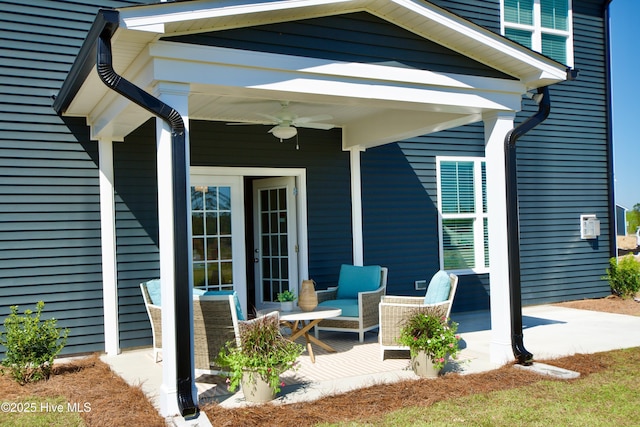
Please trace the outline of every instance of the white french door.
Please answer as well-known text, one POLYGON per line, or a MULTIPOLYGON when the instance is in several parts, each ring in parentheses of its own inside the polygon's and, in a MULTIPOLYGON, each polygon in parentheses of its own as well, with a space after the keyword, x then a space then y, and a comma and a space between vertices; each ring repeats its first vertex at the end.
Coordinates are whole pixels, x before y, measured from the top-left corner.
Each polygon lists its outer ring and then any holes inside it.
POLYGON ((193 286, 206 290, 236 290, 245 315, 247 314, 246 299, 246 278, 243 182, 240 176, 213 176, 191 173, 191 204, 192 268, 193 286))
POLYGON ((254 180, 253 185, 254 215, 254 250, 256 297, 256 308, 261 309, 275 306, 277 293, 288 289, 297 295, 298 287, 298 250, 295 176, 273 178, 254 180))

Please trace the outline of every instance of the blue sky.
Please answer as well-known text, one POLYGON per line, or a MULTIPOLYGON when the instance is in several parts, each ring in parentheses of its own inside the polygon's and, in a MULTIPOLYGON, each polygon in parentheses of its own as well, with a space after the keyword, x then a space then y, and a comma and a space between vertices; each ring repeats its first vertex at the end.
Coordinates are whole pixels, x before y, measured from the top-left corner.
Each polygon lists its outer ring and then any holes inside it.
POLYGON ((636 203, 640 203, 640 87, 637 81, 637 76, 640 72, 640 41, 639 35, 640 0, 613 0, 610 6, 611 20, 611 46, 613 93, 613 121, 614 163, 616 186, 616 203, 631 210, 636 203))

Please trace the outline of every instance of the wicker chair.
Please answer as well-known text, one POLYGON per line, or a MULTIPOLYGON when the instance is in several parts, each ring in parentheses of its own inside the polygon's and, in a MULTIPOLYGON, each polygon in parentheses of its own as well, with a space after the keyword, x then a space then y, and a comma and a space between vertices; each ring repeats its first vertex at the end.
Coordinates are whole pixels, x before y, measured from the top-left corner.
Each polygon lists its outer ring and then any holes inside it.
MULTIPOLYGON (((210 372, 217 371, 216 366, 212 364, 227 341, 235 340, 239 346, 238 319, 233 295, 195 295, 193 301, 194 335, 194 361, 196 370, 210 372)), ((152 305, 146 283, 141 283, 141 289, 151 324, 153 337, 154 358, 158 363, 158 355, 162 347, 162 335, 161 308, 157 305, 152 305)))
POLYGON ((399 337, 403 321, 408 314, 416 309, 424 307, 442 307, 443 315, 449 318, 459 278, 454 274, 449 274, 450 282, 450 287, 448 299, 439 303, 431 304, 424 304, 425 297, 393 296, 386 295, 382 297, 379 307, 379 340, 381 351, 381 356, 384 361, 384 350, 408 350, 409 347, 399 345, 397 341, 399 337))
MULTIPOLYGON (((320 330, 334 331, 355 332, 359 333, 359 342, 364 342, 364 336, 365 332, 378 328, 379 316, 378 311, 381 298, 385 293, 386 289, 388 270, 386 267, 380 267, 380 285, 377 289, 370 291, 359 292, 357 297, 358 313, 357 317, 345 316, 343 311, 343 316, 322 320, 315 328, 315 335, 317 339, 320 330)), ((332 306, 332 302, 338 299, 338 287, 331 287, 326 290, 317 291, 318 303, 326 302, 326 306, 332 306)))
POLYGON ((146 310, 151 324, 153 345, 154 360, 156 363, 160 360, 159 356, 162 348, 162 334, 161 311, 161 307, 152 303, 152 300, 147 285, 157 280, 159 283, 159 279, 154 279, 154 280, 140 284, 141 291, 145 305, 146 310))

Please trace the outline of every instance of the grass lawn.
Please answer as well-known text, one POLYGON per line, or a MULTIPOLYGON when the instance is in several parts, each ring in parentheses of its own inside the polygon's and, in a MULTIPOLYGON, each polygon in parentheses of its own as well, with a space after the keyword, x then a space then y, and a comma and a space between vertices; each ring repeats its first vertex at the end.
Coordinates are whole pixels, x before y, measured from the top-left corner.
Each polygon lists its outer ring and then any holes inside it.
POLYGON ((574 381, 555 381, 543 380, 525 387, 487 393, 474 394, 466 397, 441 401, 428 407, 412 406, 364 421, 335 424, 321 424, 321 426, 335 425, 400 426, 545 426, 640 426, 640 377, 638 370, 640 359, 640 349, 633 349, 607 353, 611 358, 612 365, 605 370, 574 381))

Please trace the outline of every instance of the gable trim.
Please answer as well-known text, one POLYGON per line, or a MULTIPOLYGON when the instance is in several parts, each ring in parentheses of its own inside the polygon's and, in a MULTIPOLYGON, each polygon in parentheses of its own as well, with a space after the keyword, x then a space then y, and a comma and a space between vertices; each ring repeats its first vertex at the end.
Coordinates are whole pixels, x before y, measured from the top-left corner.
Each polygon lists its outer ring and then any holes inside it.
POLYGON ((356 12, 367 12, 509 75, 516 75, 528 83, 531 89, 567 79, 567 67, 547 57, 426 1, 412 0, 291 0, 263 2, 258 0, 247 0, 240 4, 232 0, 215 2, 215 8, 208 1, 167 3, 121 8, 122 26, 130 30, 146 31, 162 35, 178 35, 245 27, 356 12), (535 80, 545 80, 539 83, 535 80))

